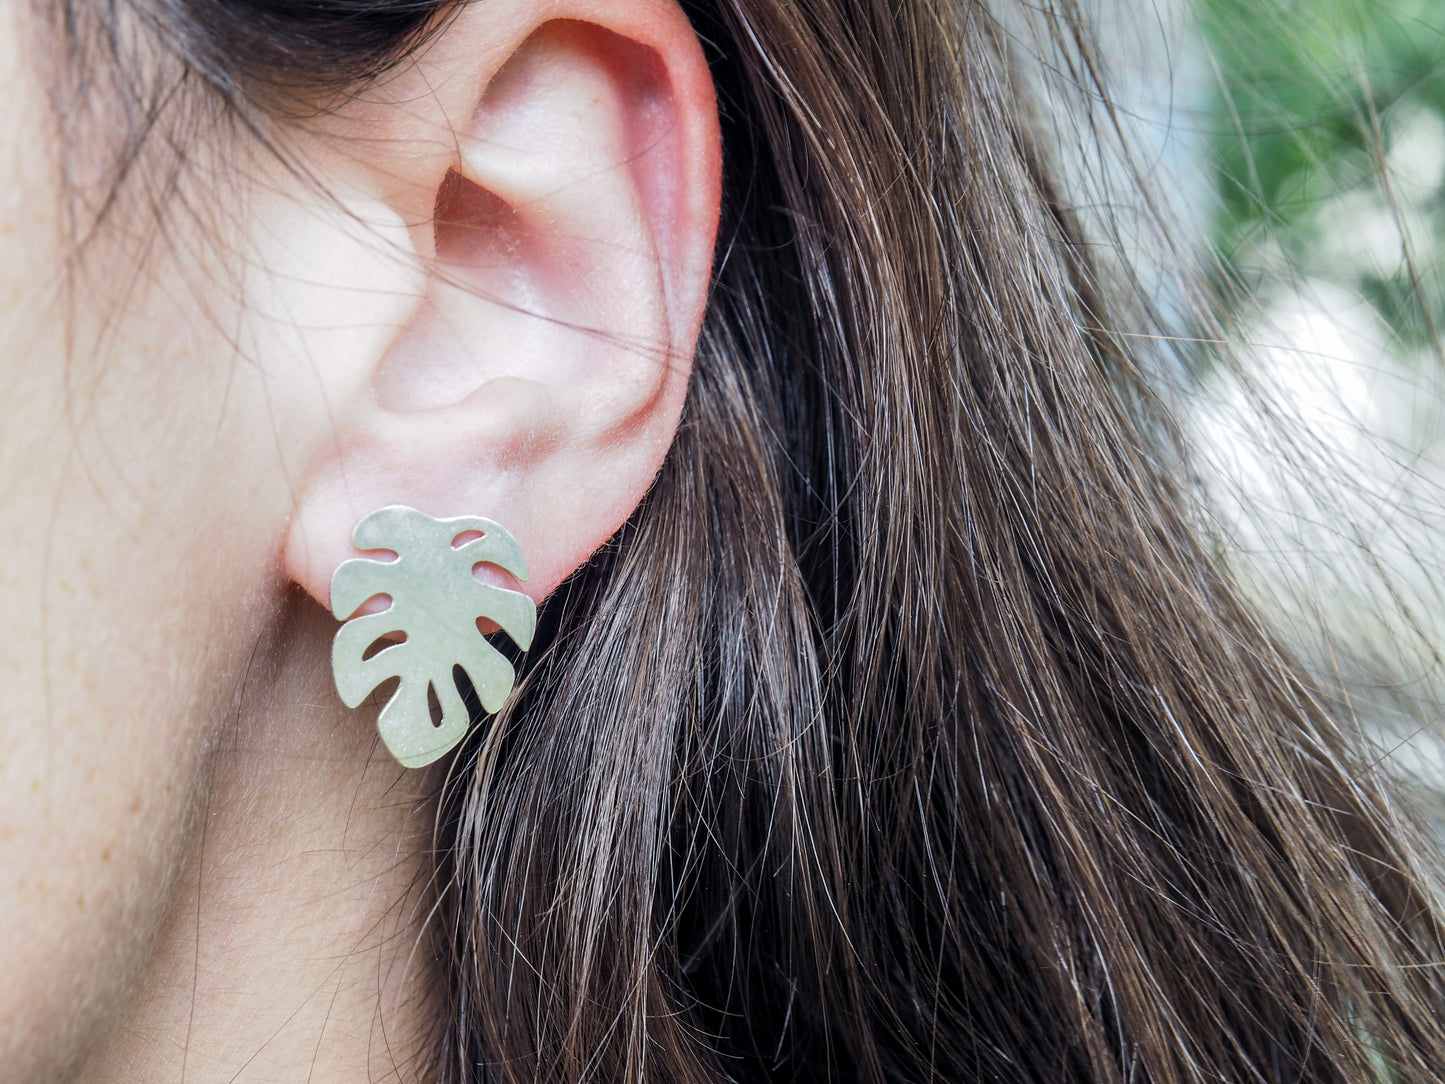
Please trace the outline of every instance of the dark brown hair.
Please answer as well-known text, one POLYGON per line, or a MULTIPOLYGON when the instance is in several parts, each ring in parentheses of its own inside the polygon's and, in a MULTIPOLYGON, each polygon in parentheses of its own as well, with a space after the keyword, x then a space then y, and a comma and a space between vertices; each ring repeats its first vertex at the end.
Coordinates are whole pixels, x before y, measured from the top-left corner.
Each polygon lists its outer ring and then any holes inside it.
MULTIPOLYGON (((449 976, 430 1071, 441 1081, 852 1081, 1343 1082, 1433 1080, 1445 1062, 1441 929, 1409 823, 1328 702, 1218 571, 1150 376, 1148 324, 1124 277, 1103 271, 1067 207, 999 17, 975 0, 688 0, 712 59, 724 126, 726 195, 715 285, 683 424, 655 486, 624 530, 551 599, 518 697, 458 756, 441 805, 437 937, 449 976)), ((187 90, 251 124, 283 104, 337 97, 402 59, 451 8, 442 0, 129 0, 124 13, 161 37, 187 90)), ((1042 18, 1077 86, 1100 91, 1071 1, 1057 0, 1042 18)), ((73 54, 93 55, 117 4, 69 0, 53 18, 73 54)), ((154 137, 133 123, 131 145, 154 137)))

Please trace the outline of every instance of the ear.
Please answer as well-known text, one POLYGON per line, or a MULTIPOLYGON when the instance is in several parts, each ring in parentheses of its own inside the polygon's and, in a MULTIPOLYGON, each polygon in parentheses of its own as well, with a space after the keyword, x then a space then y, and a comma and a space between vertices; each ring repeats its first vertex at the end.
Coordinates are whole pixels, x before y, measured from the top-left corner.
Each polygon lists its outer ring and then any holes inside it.
POLYGON ((711 79, 695 34, 674 2, 492 0, 465 8, 411 68, 339 116, 328 156, 317 156, 326 188, 349 193, 350 225, 334 227, 336 251, 310 254, 328 272, 335 310, 375 297, 368 334, 337 334, 305 350, 322 393, 305 414, 317 437, 303 470, 284 552, 287 574, 325 606, 334 569, 356 553, 350 532, 363 515, 387 505, 407 504, 437 517, 484 516, 506 525, 521 545, 531 575, 521 588, 540 601, 614 533, 638 504, 659 467, 677 426, 708 289, 719 199, 720 145, 711 79), (370 245, 356 243, 357 221, 401 223, 370 245))

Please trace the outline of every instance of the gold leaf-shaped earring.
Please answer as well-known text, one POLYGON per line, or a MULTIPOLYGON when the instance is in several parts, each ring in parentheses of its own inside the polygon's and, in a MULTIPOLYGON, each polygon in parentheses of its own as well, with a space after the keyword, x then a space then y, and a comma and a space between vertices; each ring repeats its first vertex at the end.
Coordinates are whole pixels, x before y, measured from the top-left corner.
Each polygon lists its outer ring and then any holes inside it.
POLYGON ((423 767, 442 756, 464 738, 471 720, 453 674, 457 666, 467 673, 485 710, 493 713, 502 706, 516 679, 512 664, 479 633, 478 618, 495 621, 524 651, 530 646, 536 627, 536 604, 525 594, 477 581, 472 572, 480 564, 494 564, 521 580, 527 579, 527 565, 515 538, 496 522, 480 517, 435 518, 407 506, 388 506, 365 515, 354 528, 353 541, 359 550, 390 550, 396 560, 350 559, 338 566, 331 583, 331 609, 344 622, 333 643, 333 670, 338 693, 348 707, 356 708, 381 682, 400 677, 400 684, 379 715, 378 730, 391 753, 405 768, 423 767), (369 598, 387 595, 392 604, 382 612, 351 617, 369 598), (373 645, 398 633, 406 638, 367 656, 373 645), (432 721, 431 695, 441 707, 441 723, 432 721))

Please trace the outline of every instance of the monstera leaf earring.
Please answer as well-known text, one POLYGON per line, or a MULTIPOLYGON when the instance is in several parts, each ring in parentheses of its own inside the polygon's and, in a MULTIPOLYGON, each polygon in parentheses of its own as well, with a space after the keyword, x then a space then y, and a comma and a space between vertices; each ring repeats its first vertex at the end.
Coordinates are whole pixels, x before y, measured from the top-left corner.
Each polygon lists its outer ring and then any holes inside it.
POLYGON ((536 624, 536 606, 527 595, 478 581, 472 572, 479 564, 493 564, 525 581, 527 565, 515 538, 497 523, 479 516, 437 519, 406 506, 388 506, 366 515, 355 527, 352 538, 358 550, 390 550, 397 556, 390 561, 367 558, 350 559, 338 566, 331 583, 331 609, 344 622, 333 643, 333 670, 340 699, 354 709, 381 683, 397 677, 401 682, 378 718, 379 731, 390 752, 405 767, 421 767, 441 757, 461 740, 469 726, 469 713, 456 684, 455 668, 465 671, 486 711, 497 712, 515 683, 514 667, 481 635, 477 622, 482 617, 497 623, 521 649, 530 647, 536 624), (381 594, 392 600, 385 611, 352 617, 364 602, 381 594), (367 656, 369 649, 397 633, 406 637, 367 656), (432 722, 432 696, 441 708, 440 724, 432 722))

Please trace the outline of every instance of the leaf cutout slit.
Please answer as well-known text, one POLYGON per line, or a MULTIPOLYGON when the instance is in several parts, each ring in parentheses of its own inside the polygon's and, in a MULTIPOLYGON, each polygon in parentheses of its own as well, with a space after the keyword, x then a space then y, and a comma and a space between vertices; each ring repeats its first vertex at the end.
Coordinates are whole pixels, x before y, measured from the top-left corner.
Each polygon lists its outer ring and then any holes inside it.
POLYGON ((404 631, 398 630, 379 637, 370 644, 363 652, 362 657, 364 661, 372 658, 387 648, 407 641, 407 636, 404 631))
POLYGON ((427 689, 427 703, 430 717, 433 727, 440 727, 443 720, 443 711, 434 684, 429 682, 427 689))
POLYGON ((382 592, 374 594, 357 604, 348 618, 372 614, 384 613, 393 608, 395 600, 392 595, 382 592))
POLYGON ((468 714, 469 723, 474 723, 483 718, 486 714, 481 705, 476 691, 464 667, 455 664, 452 669, 452 678, 468 714))

